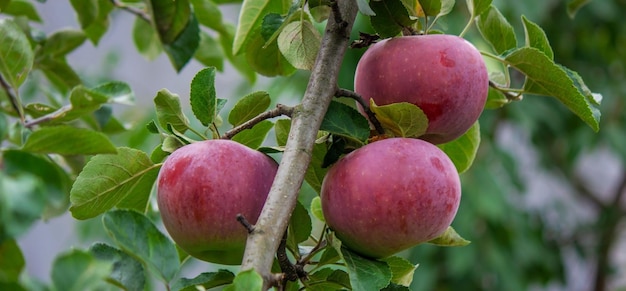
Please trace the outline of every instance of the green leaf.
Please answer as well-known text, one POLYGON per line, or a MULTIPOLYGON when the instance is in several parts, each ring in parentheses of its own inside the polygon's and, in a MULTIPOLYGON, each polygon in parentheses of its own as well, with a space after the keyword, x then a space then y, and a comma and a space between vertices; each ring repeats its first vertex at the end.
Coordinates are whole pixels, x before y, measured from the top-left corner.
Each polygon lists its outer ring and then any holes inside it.
POLYGON ((413 279, 415 270, 418 266, 413 264, 404 258, 396 256, 386 258, 382 260, 387 263, 392 273, 392 277, 391 282, 400 285, 409 287, 413 279))
POLYGON ((495 109, 500 108, 510 102, 504 94, 504 93, 491 87, 489 87, 489 89, 487 99, 485 106, 485 109, 495 109))
MULTIPOLYGON (((307 1, 309 8, 309 12, 314 20, 318 23, 322 22, 328 19, 332 10, 332 8, 328 5, 330 5, 330 1, 324 0, 310 0, 312 1, 307 1)), ((369 6, 367 7, 371 10, 369 6)))
POLYGON ((291 125, 291 120, 289 119, 280 119, 276 121, 275 128, 275 133, 277 144, 280 146, 285 146, 287 141, 291 125))
POLYGON ((307 286, 306 290, 313 291, 319 291, 342 290, 351 290, 349 275, 345 271, 337 269, 334 270, 330 268, 322 268, 310 274, 309 275, 309 279, 307 282, 307 286))
POLYGON ((33 65, 34 57, 28 38, 16 23, 9 19, 0 19, 0 74, 16 92, 28 75, 33 65))
POLYGON ((179 261, 178 254, 174 245, 166 236, 162 234, 152 222, 148 218, 143 215, 133 211, 123 210, 115 210, 104 213, 103 220, 104 226, 110 236, 122 250, 148 265, 152 269, 157 272, 159 276, 167 282, 171 281, 179 269, 179 261))
POLYGON ((81 28, 85 29, 91 25, 96 19, 98 15, 98 0, 70 0, 70 2, 77 15, 81 28))
POLYGON ((478 16, 482 14, 489 9, 490 5, 491 7, 492 0, 466 0, 466 5, 469 9, 470 15, 474 16, 478 16))
POLYGON ((375 11, 376 15, 371 17, 371 22, 372 26, 381 37, 384 38, 392 37, 400 34, 403 28, 412 26, 417 20, 410 17, 409 12, 401 0, 389 0, 385 1, 370 1, 371 8, 375 11))
MULTIPOLYGON (((370 6, 370 5, 367 0, 357 0, 357 4, 359 12, 360 12, 364 15, 369 16, 375 16, 376 14, 372 9, 370 6)), ((371 1, 374 2, 376 1, 371 1)))
POLYGON ((579 75, 568 69, 556 64, 546 56, 546 54, 536 48, 524 47, 515 50, 506 55, 505 60, 508 64, 526 75, 526 82, 524 86, 526 93, 549 96, 552 96, 556 98, 584 121, 595 131, 599 131, 600 112, 597 106, 598 100, 598 96, 591 93, 582 81, 579 75))
POLYGON ((62 59, 56 59, 46 58, 37 63, 37 68, 41 70, 45 74, 48 79, 60 92, 65 93, 69 91, 82 83, 79 76, 67 62, 66 60, 62 59))
POLYGON ((148 60, 153 60, 162 53, 163 49, 157 32, 153 26, 149 23, 142 19, 137 17, 134 22, 132 33, 133 41, 136 47, 140 54, 148 60))
POLYGON ((545 33, 541 27, 527 19, 525 16, 522 16, 522 20, 524 27, 526 47, 527 46, 536 48, 545 53, 550 60, 554 60, 554 54, 547 37, 545 33))
POLYGON ((263 19, 261 26, 261 34, 264 40, 267 41, 271 38, 274 33, 279 30, 286 18, 277 13, 268 13, 263 19))
POLYGON ((477 153, 480 143, 480 127, 477 120, 470 129, 460 137, 447 143, 437 145, 441 150, 445 152, 454 164, 459 175, 469 169, 473 162, 477 153))
POLYGON ((25 260, 23 256, 22 252, 19 246, 14 239, 6 239, 4 240, 0 240, 0 282, 18 282, 19 277, 21 273, 25 266, 25 260))
POLYGON ((34 175, 23 172, 9 176, 0 171, 0 241, 10 238, 15 238, 26 232, 35 221, 40 218, 46 204, 46 188, 39 178, 34 175))
POLYGON ((307 210, 298 200, 295 208, 290 219, 288 230, 288 245, 293 249, 297 250, 298 244, 307 240, 308 240, 312 230, 312 225, 310 216, 307 210))
POLYGON ((179 0, 175 1, 167 0, 151 0, 146 2, 148 3, 150 8, 150 12, 156 29, 163 44, 171 44, 181 35, 188 25, 191 18, 191 7, 188 0, 179 0))
POLYGON ((346 267, 350 276, 350 282, 353 290, 374 291, 379 291, 390 283, 392 276, 390 267, 384 262, 363 257, 343 247, 342 246, 340 252, 346 264, 346 267))
POLYGON ((367 119, 355 109, 349 106, 339 102, 334 101, 331 102, 322 122, 320 128, 320 130, 326 131, 330 133, 355 139, 363 143, 367 140, 370 134, 370 128, 367 119))
POLYGON ((228 291, 251 290, 262 290, 263 284, 263 278, 253 269, 243 271, 237 274, 232 284, 223 289, 224 291, 228 291))
POLYGON ((204 126, 208 126, 214 121, 216 114, 216 105, 217 99, 215 87, 215 67, 210 67, 202 70, 196 74, 191 83, 190 95, 192 111, 196 117, 204 126))
POLYGON ((262 113, 268 109, 271 103, 271 99, 269 93, 262 91, 258 91, 247 95, 240 99, 239 99, 230 112, 228 118, 229 123, 235 127, 240 125, 258 115, 262 113))
POLYGON ((238 26, 234 37, 234 41, 232 51, 233 55, 239 55, 247 44, 258 32, 257 32, 261 27, 263 19, 268 13, 276 13, 280 14, 285 13, 289 6, 289 2, 278 0, 244 0, 240 12, 238 20, 238 26))
POLYGON ((34 5, 30 2, 25 0, 12 0, 8 1, 8 5, 3 10, 0 6, 0 12, 10 15, 17 16, 23 16, 32 21, 38 22, 42 23, 42 20, 34 5))
POLYGON ((509 50, 517 47, 517 42, 513 28, 507 20, 495 6, 491 5, 486 11, 481 14, 477 22, 478 29, 485 40, 490 43, 496 53, 501 54, 509 50))
POLYGON ((143 290, 146 282, 146 277, 142 263, 131 256, 109 245, 102 243, 96 243, 89 248, 89 252, 97 259, 111 263, 113 267, 108 277, 108 280, 114 282, 115 285, 122 287, 126 290, 133 291, 139 291, 143 290))
POLYGON ((288 76, 294 73, 296 69, 280 51, 278 43, 276 39, 268 43, 267 44, 262 35, 258 34, 250 39, 246 46, 245 57, 251 68, 258 73, 265 76, 271 77, 280 75, 281 76, 288 76))
POLYGON ((47 56, 54 58, 63 57, 84 43, 86 36, 83 31, 71 29, 62 29, 51 34, 45 41, 41 48, 40 55, 47 56))
POLYGON ((200 24, 216 31, 221 32, 224 30, 223 18, 219 6, 211 0, 190 0, 193 7, 193 11, 197 18, 200 24))
POLYGON ((122 82, 114 81, 101 84, 95 87, 91 88, 91 92, 92 91, 107 97, 108 101, 120 104, 130 105, 134 105, 135 101, 135 97, 134 93, 128 84, 122 82))
POLYGON ((27 138, 22 150, 34 153, 42 153, 46 154, 53 153, 64 155, 90 155, 102 153, 115 153, 116 149, 107 136, 101 133, 87 129, 68 126, 55 126, 51 127, 43 127, 36 130, 27 138))
POLYGON ((592 0, 569 0, 567 6, 567 12, 570 18, 574 18, 579 9, 580 9, 591 1, 592 0))
POLYGON ((311 211, 312 214, 318 219, 323 222, 325 222, 325 219, 323 213, 321 204, 321 200, 319 196, 317 196, 312 199, 310 207, 311 211))
POLYGON ((208 272, 202 273, 192 279, 182 278, 177 279, 172 285, 170 289, 177 291, 195 291, 199 289, 195 286, 201 286, 205 289, 210 289, 216 287, 221 286, 232 283, 235 277, 233 273, 227 270, 221 269, 216 272, 208 272))
POLYGON ((417 137, 424 134, 428 127, 428 120, 426 116, 420 108, 413 104, 406 102, 395 103, 382 106, 379 106, 374 103, 373 99, 370 99, 370 109, 375 115, 377 119, 386 132, 396 137, 417 137))
POLYGON ((76 291, 87 290, 100 290, 104 288, 108 285, 105 280, 111 271, 112 267, 110 263, 97 260, 87 252, 79 250, 73 250, 57 257, 53 263, 51 277, 54 290, 76 291))
POLYGON ((305 174, 305 179, 308 184, 318 193, 320 193, 323 180, 328 170, 329 169, 324 167, 324 159, 327 154, 327 149, 325 144, 315 144, 313 148, 312 153, 311 161, 308 168, 305 174))
POLYGON ((442 6, 442 1, 440 0, 420 0, 418 1, 422 9, 426 16, 435 16, 439 14, 441 10, 442 6))
MULTIPOLYGON (((168 43, 164 43, 164 49, 175 69, 180 72, 185 65, 191 60, 198 48, 200 41, 200 31, 198 22, 192 13, 188 22, 183 31, 178 35, 174 41, 168 43)), ((182 2, 182 0, 178 0, 176 3, 182 2)))
MULTIPOLYGON (((93 19, 88 26, 84 26, 82 22, 81 23, 83 30, 87 36, 93 44, 97 45, 102 36, 105 34, 108 29, 109 23, 109 13, 114 9, 113 4, 109 1, 96 0, 97 8, 97 13, 93 19)), ((82 17, 78 16, 81 20, 84 16, 82 17)))
POLYGON ((219 71, 223 71, 224 67, 224 55, 222 51, 221 47, 217 40, 205 32, 200 30, 200 41, 197 49, 194 55, 195 59, 205 66, 210 67, 215 67, 219 71))
MULTIPOLYGON (((97 155, 90 160, 76 179, 70 193, 70 201, 72 205, 69 210, 76 219, 86 219, 94 217, 108 210, 122 201, 130 195, 134 197, 146 197, 150 195, 160 164, 154 164, 144 152, 135 149, 120 147, 116 155, 97 155)), ((141 206, 134 209, 141 210, 141 206)))
POLYGON ((235 56, 233 53, 233 45, 235 34, 235 27, 230 24, 224 24, 224 31, 220 32, 218 39, 227 58, 236 69, 238 71, 251 83, 254 83, 256 79, 256 75, 255 71, 251 68, 246 59, 245 55, 239 55, 235 56))
POLYGON ((261 146, 267 135, 271 129, 274 125, 271 121, 267 120, 263 120, 255 125, 250 129, 246 129, 236 134, 231 140, 236 141, 253 149, 257 149, 261 146))
POLYGON ((167 128, 167 124, 171 124, 173 128, 180 132, 184 133, 189 127, 189 119, 183 114, 179 96, 170 92, 166 89, 161 89, 157 94, 154 100, 157 118, 159 125, 163 128, 167 128))
POLYGON ((313 67, 320 47, 321 36, 310 21, 304 20, 289 23, 283 30, 278 37, 277 41, 279 50, 289 62, 294 67, 298 69, 309 70, 313 67))
POLYGON ((446 246, 450 247, 459 246, 465 246, 471 243, 469 241, 464 239, 457 233, 453 227, 449 226, 444 233, 437 237, 427 242, 430 244, 433 244, 439 246, 446 246))

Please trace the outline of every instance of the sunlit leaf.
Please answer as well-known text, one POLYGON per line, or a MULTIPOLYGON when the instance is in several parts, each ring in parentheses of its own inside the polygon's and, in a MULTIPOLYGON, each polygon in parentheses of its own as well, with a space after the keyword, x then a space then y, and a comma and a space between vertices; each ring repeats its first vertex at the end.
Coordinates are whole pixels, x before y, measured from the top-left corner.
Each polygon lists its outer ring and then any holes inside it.
POLYGON ((444 233, 433 239, 427 242, 430 244, 433 244, 439 246, 465 246, 471 243, 469 241, 464 239, 457 233, 453 227, 449 226, 444 233))
POLYGON ((321 204, 321 200, 319 196, 317 196, 312 199, 310 207, 311 211, 312 214, 318 219, 323 222, 325 222, 325 219, 323 213, 321 204))
POLYGON ((394 103, 381 106, 376 105, 372 99, 370 99, 370 109, 375 115, 377 119, 386 132, 396 137, 417 137, 424 134, 428 127, 428 121, 427 117, 421 109, 415 105, 407 102, 394 103))
POLYGON ((190 95, 192 111, 198 120, 206 127, 214 121, 216 114, 217 99, 215 85, 215 67, 210 67, 202 70, 196 74, 191 83, 190 95))
POLYGON ((102 153, 115 153, 116 149, 107 136, 101 133, 87 129, 68 126, 54 126, 52 127, 43 127, 36 130, 29 136, 22 148, 25 151, 36 153, 53 153, 65 155, 90 155, 102 153))
POLYGON ((280 51, 291 64, 296 68, 306 70, 310 70, 314 65, 320 46, 321 36, 317 30, 310 21, 296 21, 288 24, 283 30, 278 37, 278 47, 280 51))
POLYGON ((244 47, 255 35, 255 30, 260 29, 264 17, 269 13, 276 13, 281 14, 285 12, 288 7, 283 1, 277 0, 244 0, 243 4, 240 10, 240 12, 237 30, 235 34, 232 52, 235 56, 243 52, 244 47))
POLYGON ((245 122, 262 113, 268 109, 271 103, 271 101, 269 93, 262 91, 258 91, 247 95, 238 100, 230 112, 228 118, 229 123, 234 126, 238 126, 245 122))
POLYGON ((480 16, 477 22, 478 29, 485 40, 491 44, 496 53, 501 54, 509 50, 517 47, 517 42, 513 28, 507 20, 496 7, 492 5, 484 12, 480 16))
POLYGON ((171 124, 173 128, 180 132, 185 132, 189 127, 189 120, 184 114, 180 103, 180 99, 178 95, 172 93, 166 89, 161 89, 157 94, 154 101, 158 123, 163 128, 167 128, 167 124, 171 124))
POLYGON ((413 280, 415 269, 416 271, 417 266, 413 264, 404 258, 397 256, 391 256, 382 260, 387 263, 392 273, 392 277, 391 282, 400 285, 409 287, 413 280))

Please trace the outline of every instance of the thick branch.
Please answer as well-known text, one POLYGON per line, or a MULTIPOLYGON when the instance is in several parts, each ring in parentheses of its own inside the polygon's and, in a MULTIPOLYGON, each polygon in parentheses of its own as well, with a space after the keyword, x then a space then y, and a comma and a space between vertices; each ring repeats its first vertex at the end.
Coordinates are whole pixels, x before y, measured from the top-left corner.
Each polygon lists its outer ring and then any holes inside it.
POLYGON ((312 149, 323 117, 335 93, 340 66, 349 43, 349 34, 358 9, 354 0, 338 1, 338 9, 341 13, 341 22, 339 23, 334 15, 329 18, 325 33, 322 39, 320 50, 301 104, 294 108, 291 130, 280 165, 266 202, 252 234, 249 234, 241 270, 254 269, 265 278, 265 289, 269 288, 269 280, 271 280, 271 268, 281 237, 286 229, 292 212, 295 207, 298 194, 311 158, 312 149))

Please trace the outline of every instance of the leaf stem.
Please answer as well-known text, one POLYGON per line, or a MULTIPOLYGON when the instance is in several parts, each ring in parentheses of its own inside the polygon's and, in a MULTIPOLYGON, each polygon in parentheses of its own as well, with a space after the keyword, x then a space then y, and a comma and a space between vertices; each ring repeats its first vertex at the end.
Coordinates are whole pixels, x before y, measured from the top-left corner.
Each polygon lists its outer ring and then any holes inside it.
POLYGON ((151 21, 150 17, 146 11, 121 3, 116 0, 110 0, 112 4, 116 7, 127 11, 137 16, 143 20, 149 23, 151 23, 151 21))
POLYGON ((476 17, 473 13, 474 13, 472 10, 472 14, 468 22, 462 31, 459 35, 459 37, 464 37, 464 35, 468 32, 472 25, 476 17))
POLYGON ((384 134, 385 132, 382 126, 378 120, 375 115, 371 110, 369 106, 358 93, 345 89, 341 88, 337 88, 335 95, 337 97, 345 97, 353 99, 362 107, 371 123, 374 127, 378 134, 384 134))
POLYGON ((17 92, 14 92, 11 87, 1 74, 0 75, 0 84, 8 96, 11 104, 13 108, 16 112, 20 118, 21 122, 23 123, 25 122, 25 118, 24 113, 19 97, 17 96, 17 92))
POLYGON ((281 104, 277 104, 275 109, 270 110, 262 113, 253 118, 230 130, 224 133, 221 138, 224 139, 230 139, 243 130, 252 128, 253 126, 262 121, 271 118, 277 117, 282 115, 291 117, 295 108, 281 104))

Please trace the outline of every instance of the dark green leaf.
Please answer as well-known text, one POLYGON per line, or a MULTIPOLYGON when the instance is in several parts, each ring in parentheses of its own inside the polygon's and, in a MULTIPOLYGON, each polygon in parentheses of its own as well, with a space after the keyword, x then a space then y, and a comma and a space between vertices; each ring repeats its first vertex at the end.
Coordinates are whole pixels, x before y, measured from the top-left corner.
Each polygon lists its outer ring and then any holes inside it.
POLYGON ((371 17, 371 22, 372 26, 381 37, 384 38, 392 37, 398 35, 404 27, 410 27, 417 21, 409 16, 409 12, 400 0, 387 0, 385 1, 371 1, 370 4, 376 15, 371 17))
POLYGON ((289 6, 284 1, 262 0, 244 0, 241 8, 241 12, 239 16, 237 30, 235 34, 232 50, 233 55, 237 55, 243 52, 246 45, 258 33, 257 30, 261 27, 264 17, 269 13, 275 13, 282 14, 286 12, 289 6))
POLYGON ((86 37, 83 31, 71 29, 63 29, 53 33, 47 38, 45 42, 41 48, 40 54, 47 57, 55 58, 62 57, 71 52, 78 47, 83 44, 86 39, 86 37))
POLYGON ((554 54, 547 37, 545 33, 541 27, 529 20, 524 16, 522 16, 522 21, 524 25, 525 37, 526 46, 532 47, 536 48, 545 53, 547 57, 551 60, 553 60, 554 54))
POLYGON ((258 73, 268 77, 279 76, 288 76, 294 73, 296 69, 287 59, 279 49, 279 45, 276 39, 268 43, 265 40, 261 35, 256 35, 251 37, 246 46, 245 53, 246 53, 245 58, 252 69, 258 73))
POLYGON ((261 27, 261 34, 264 40, 268 41, 271 37, 282 25, 285 20, 285 18, 279 14, 277 13, 268 13, 263 19, 261 27))
POLYGON ((310 21, 306 20, 289 23, 281 32, 277 39, 278 47, 280 51, 293 67, 305 70, 310 70, 314 65, 320 46, 321 36, 317 30, 310 21))
MULTIPOLYGON (((341 257, 337 252, 335 248, 327 246, 321 256, 319 261, 319 265, 321 266, 329 264, 333 264, 340 260, 342 258, 341 257)), ((320 201, 318 197, 315 198, 318 198, 317 201, 320 201)))
POLYGON ((28 19, 32 21, 38 22, 42 22, 42 20, 34 5, 30 2, 25 0, 10 0, 7 5, 5 9, 0 8, 1 12, 9 15, 20 16, 24 16, 28 19))
POLYGON ((339 102, 335 101, 331 102, 322 122, 320 128, 320 130, 326 131, 330 133, 347 137, 352 138, 364 143, 368 139, 370 132, 369 124, 366 118, 355 109, 349 106, 339 102))
POLYGON ((413 280, 415 269, 416 271, 417 266, 413 264, 404 258, 396 256, 391 256, 382 260, 389 266, 392 273, 392 277, 391 282, 400 285, 409 287, 413 280))
POLYGON ((298 244, 307 240, 310 235, 312 230, 312 226, 311 219, 307 210, 298 200, 295 208, 290 219, 288 231, 289 231, 288 241, 288 245, 293 249, 297 250, 298 244))
POLYGON ((486 41, 491 44, 496 53, 501 54, 509 50, 517 47, 517 42, 513 28, 507 20, 495 6, 491 5, 486 11, 481 14, 477 22, 478 29, 486 41))
POLYGON ((103 222, 104 226, 111 237, 120 248, 137 259, 145 263, 152 269, 156 271, 161 278, 168 282, 173 279, 179 268, 179 261, 178 254, 174 245, 167 237, 160 232, 148 218, 134 211, 122 210, 116 210, 105 213, 103 217, 103 222))
POLYGON ((17 24, 11 20, 6 18, 0 20, 0 73, 13 89, 19 88, 29 73, 33 65, 34 56, 28 39, 17 24))
POLYGON ((469 241, 464 239, 457 233, 453 227, 449 226, 444 233, 437 237, 427 242, 430 244, 433 244, 439 246, 465 246, 471 243, 469 241))
POLYGON ((179 96, 170 92, 166 89, 162 89, 157 94, 154 100, 158 122, 161 128, 167 129, 167 124, 171 124, 173 128, 180 132, 185 132, 189 127, 189 121, 182 111, 182 109, 179 96))
POLYGON ((79 250, 73 250, 56 258, 53 264, 51 278, 55 290, 75 291, 90 290, 99 290, 108 285, 105 280, 111 272, 112 267, 111 263, 97 260, 89 253, 79 250))
POLYGON ((230 112, 228 118, 229 123, 235 127, 240 125, 258 115, 262 113, 268 109, 271 103, 271 99, 269 93, 262 91, 258 91, 247 95, 238 100, 230 112))
POLYGON ((574 18, 579 9, 580 9, 591 1, 592 0, 569 0, 568 4, 567 5, 567 11, 568 15, 572 18, 574 18))
POLYGON ((233 283, 225 288, 224 287, 224 291, 228 291, 251 290, 262 290, 263 284, 263 278, 253 269, 243 271, 237 274, 237 275, 234 279, 233 283))
POLYGON ((469 130, 460 137, 450 142, 436 145, 448 155, 454 164, 459 174, 465 172, 472 164, 474 160, 480 144, 480 126, 477 120, 469 130))
POLYGON ((210 67, 215 67, 219 71, 223 71, 224 65, 224 55, 221 48, 220 44, 211 36, 204 31, 200 31, 200 41, 197 49, 195 53, 194 58, 205 66, 210 67))
POLYGON ((330 166, 339 160, 342 155, 345 154, 346 148, 346 143, 345 139, 338 136, 333 136, 331 145, 328 148, 328 150, 325 156, 322 164, 322 168, 326 168, 330 166))
POLYGON ((82 128, 78 128, 69 126, 55 126, 53 127, 43 127, 36 130, 28 137, 22 149, 29 152, 36 153, 54 153, 64 155, 90 155, 102 153, 115 153, 116 149, 107 136, 99 132, 94 131, 82 128))
POLYGON ((188 0, 179 0, 175 1, 167 0, 151 0, 147 2, 150 4, 152 18, 157 31, 163 44, 171 44, 181 35, 188 25, 191 18, 191 7, 188 0))
POLYGON ((397 137, 417 137, 424 134, 428 126, 428 121, 427 117, 421 109, 415 105, 407 102, 394 103, 387 105, 379 106, 374 103, 373 99, 370 99, 370 109, 375 115, 377 119, 388 134, 397 137))
POLYGON ((260 147, 269 132, 274 125, 271 121, 267 120, 263 120, 251 128, 242 131, 235 135, 232 139, 253 149, 256 149, 260 147))
POLYGON ((139 291, 143 290, 146 282, 146 276, 142 264, 131 256, 113 247, 103 243, 96 243, 90 247, 89 251, 96 259, 112 263, 113 267, 108 279, 114 282, 116 286, 120 286, 129 291, 139 291))
POLYGON ((535 48, 528 47, 524 47, 515 50, 507 54, 505 60, 508 64, 526 75, 527 80, 524 86, 524 90, 528 93, 555 97, 590 126, 595 132, 599 130, 600 111, 597 107, 599 97, 591 93, 576 73, 555 63, 547 57, 545 53, 535 48))
POLYGON ((133 41, 137 49, 142 56, 149 60, 153 60, 160 55, 163 50, 159 37, 157 32, 152 25, 141 18, 137 17, 134 22, 132 33, 133 41))
POLYGON ((23 256, 22 252, 19 246, 14 239, 5 239, 0 241, 0 282, 17 282, 21 273, 24 268, 25 264, 25 260, 23 256))
MULTIPOLYGON (((120 147, 116 155, 97 155, 90 160, 76 179, 70 193, 71 209, 72 215, 78 219, 86 219, 94 217, 108 210, 125 199, 130 195, 140 201, 147 201, 141 197, 149 196, 154 182, 158 174, 159 164, 154 164, 144 152, 134 149, 120 147)), ((145 209, 145 205, 134 208, 140 210, 145 209)))
MULTIPOLYGON (((187 24, 182 32, 177 37, 174 41, 168 43, 164 43, 164 48, 167 55, 177 71, 180 72, 185 65, 189 62, 195 54, 200 42, 200 31, 198 23, 192 13, 187 24)), ((178 0, 176 3, 185 2, 182 0, 178 0)))
POLYGON ((232 283, 235 276, 233 273, 227 270, 222 269, 215 272, 208 272, 202 273, 192 279, 180 278, 173 283, 171 289, 177 291, 195 291, 199 289, 195 286, 201 286, 206 289, 210 289, 216 287, 232 283))
POLYGON ((196 74, 191 83, 190 95, 192 111, 196 117, 204 126, 208 126, 214 121, 216 114, 216 104, 217 100, 215 86, 215 67, 210 67, 202 70, 196 74))
POLYGON ((341 249, 341 255, 345 261, 348 272, 350 276, 350 281, 351 285, 354 290, 373 291, 378 291, 386 286, 390 283, 392 276, 389 266, 384 262, 365 258, 343 247, 341 249))

